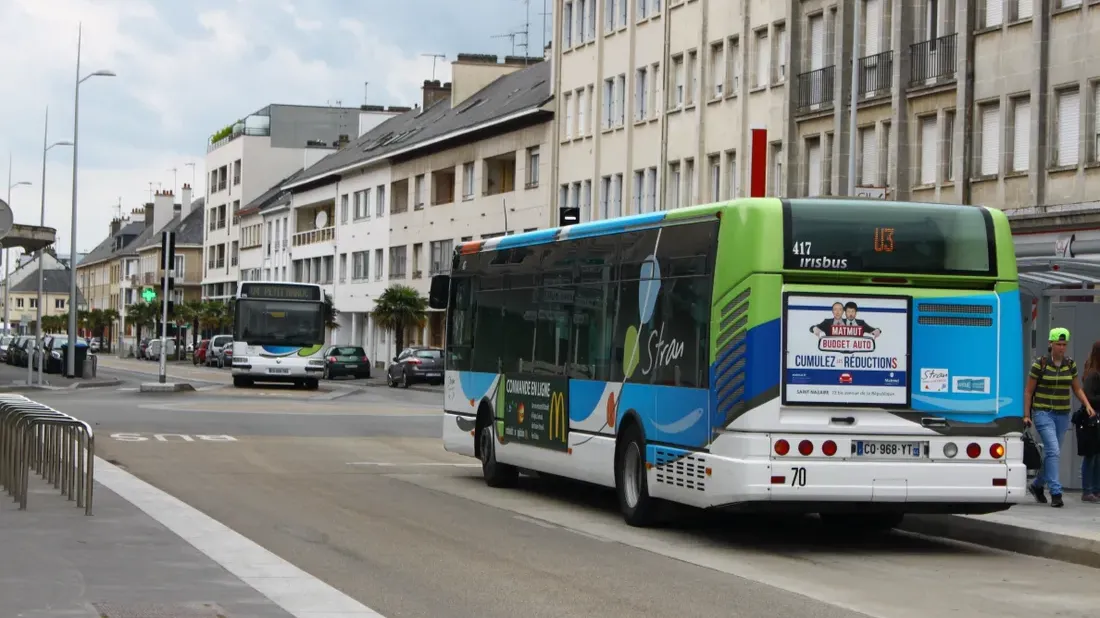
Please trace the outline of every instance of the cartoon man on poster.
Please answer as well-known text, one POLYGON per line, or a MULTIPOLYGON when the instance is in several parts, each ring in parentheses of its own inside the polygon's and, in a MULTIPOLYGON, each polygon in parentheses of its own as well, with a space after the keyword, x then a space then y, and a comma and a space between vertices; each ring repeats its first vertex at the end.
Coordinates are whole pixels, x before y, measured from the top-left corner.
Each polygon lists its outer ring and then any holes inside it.
POLYGON ((810 327, 810 331, 814 333, 819 339, 826 337, 864 337, 869 336, 876 339, 881 335, 881 330, 870 325, 862 319, 857 318, 858 308, 856 302, 850 301, 843 305, 839 302, 835 302, 832 306, 832 317, 824 320, 820 323, 810 327))

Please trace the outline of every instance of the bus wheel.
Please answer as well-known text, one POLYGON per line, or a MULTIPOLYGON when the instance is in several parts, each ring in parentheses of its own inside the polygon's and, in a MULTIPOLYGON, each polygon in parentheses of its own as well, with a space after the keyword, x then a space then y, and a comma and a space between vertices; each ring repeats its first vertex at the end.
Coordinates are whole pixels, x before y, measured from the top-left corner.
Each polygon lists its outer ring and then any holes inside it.
POLYGON ((636 425, 631 425, 620 436, 616 450, 615 474, 616 482, 616 489, 622 514, 627 524, 632 526, 643 527, 652 525, 656 521, 657 503, 648 493, 648 483, 645 456, 645 446, 641 431, 636 425))
POLYGON ((514 484, 518 476, 518 470, 513 466, 498 462, 495 455, 496 439, 495 425, 486 409, 483 410, 478 419, 478 454, 482 464, 483 476, 488 486, 496 488, 509 487, 514 484))

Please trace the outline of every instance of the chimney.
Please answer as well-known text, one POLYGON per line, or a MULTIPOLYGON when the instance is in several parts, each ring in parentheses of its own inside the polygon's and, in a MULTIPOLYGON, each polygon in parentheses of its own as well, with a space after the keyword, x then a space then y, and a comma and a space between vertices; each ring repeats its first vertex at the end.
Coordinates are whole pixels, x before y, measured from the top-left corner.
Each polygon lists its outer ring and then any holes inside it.
POLYGON ((193 209, 192 196, 192 191, 191 187, 188 183, 184 183, 181 192, 181 220, 189 215, 193 209))
POLYGON ((514 62, 498 62, 498 57, 490 54, 474 54, 460 53, 452 64, 452 71, 451 106, 456 108, 470 97, 501 77, 521 69, 524 65, 514 62))
POLYGON ((422 89, 423 93, 422 109, 427 109, 441 100, 445 100, 451 96, 451 82, 441 84, 439 80, 424 80, 422 89))
POLYGON ((145 227, 150 227, 153 223, 153 203, 145 203, 143 211, 143 219, 145 227))
POLYGON ((122 225, 122 218, 113 218, 110 224, 110 236, 112 237, 118 234, 121 229, 122 225))
POLYGON ((174 193, 170 190, 156 191, 152 208, 152 225, 155 232, 159 232, 172 221, 175 213, 174 193))

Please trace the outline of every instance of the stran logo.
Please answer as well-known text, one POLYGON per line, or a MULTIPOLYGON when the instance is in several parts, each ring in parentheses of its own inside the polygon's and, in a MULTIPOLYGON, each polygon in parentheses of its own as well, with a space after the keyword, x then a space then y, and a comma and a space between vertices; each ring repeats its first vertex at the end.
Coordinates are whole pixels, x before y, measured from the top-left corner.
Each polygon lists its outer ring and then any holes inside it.
POLYGON ((565 396, 564 392, 553 392, 550 397, 549 422, 549 436, 551 440, 560 439, 563 443, 567 442, 566 430, 568 420, 565 402, 565 396))

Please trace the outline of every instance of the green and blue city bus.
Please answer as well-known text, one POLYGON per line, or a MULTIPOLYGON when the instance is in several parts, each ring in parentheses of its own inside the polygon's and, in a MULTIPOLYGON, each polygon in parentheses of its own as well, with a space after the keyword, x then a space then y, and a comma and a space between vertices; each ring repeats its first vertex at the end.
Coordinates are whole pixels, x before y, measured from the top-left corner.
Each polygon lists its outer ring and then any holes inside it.
POLYGON ((289 382, 312 389, 317 389, 325 366, 323 351, 326 336, 325 327, 326 306, 322 287, 317 284, 267 281, 239 282, 238 293, 234 300, 234 338, 232 352, 232 372, 234 385, 238 387, 250 386, 257 382, 289 382))
POLYGON ((651 523, 660 501, 745 511, 817 513, 829 524, 878 528, 894 527, 906 513, 985 513, 1003 510, 1023 499, 1026 471, 1022 462, 1023 328, 1013 244, 1007 219, 999 210, 982 207, 869 200, 753 198, 585 223, 465 243, 456 248, 451 273, 433 278, 430 306, 447 309, 446 368, 443 433, 445 450, 480 458, 485 479, 493 487, 510 484, 523 469, 616 488, 624 517, 631 526, 651 523))

